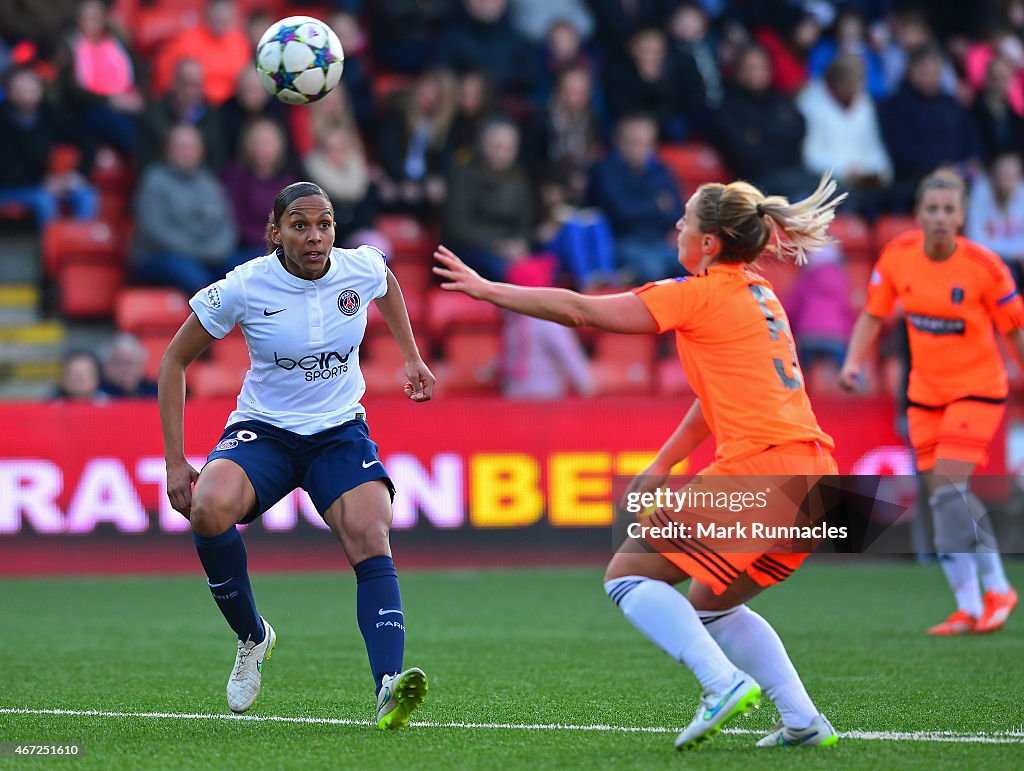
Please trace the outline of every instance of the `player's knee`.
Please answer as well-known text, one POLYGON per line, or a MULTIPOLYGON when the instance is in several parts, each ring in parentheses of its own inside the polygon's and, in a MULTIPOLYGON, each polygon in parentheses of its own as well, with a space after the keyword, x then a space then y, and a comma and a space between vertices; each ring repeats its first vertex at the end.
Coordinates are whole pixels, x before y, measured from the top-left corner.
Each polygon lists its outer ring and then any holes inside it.
POLYGON ((966 491, 961 485, 947 485, 936 489, 929 501, 933 516, 935 549, 940 554, 947 553, 974 552, 977 541, 977 536, 974 520, 966 499, 966 491))
POLYGON ((624 575, 611 578, 606 578, 604 584, 604 589, 606 593, 613 602, 625 612, 627 612, 622 603, 624 599, 640 586, 652 580, 643 576, 631 575, 624 575))
POLYGON ((695 608, 698 617, 705 626, 711 628, 723 628, 728 623, 726 619, 737 620, 754 613, 743 603, 728 607, 716 609, 700 608, 695 608))
POLYGON ((197 535, 205 537, 215 537, 225 532, 238 522, 240 518, 236 510, 237 504, 225 499, 219 499, 215 496, 203 496, 194 500, 189 517, 192 529, 197 535))
POLYGON ((623 558, 621 554, 616 554, 608 564, 605 571, 603 582, 605 584, 625 577, 644 573, 644 571, 637 569, 637 565, 633 564, 628 558, 623 558))
POLYGON ((606 568, 604 579, 604 583, 627 576, 638 575, 647 575, 649 566, 639 555, 628 549, 624 548, 613 555, 606 568))
POLYGON ((366 557, 390 553, 389 528, 385 522, 365 522, 353 527, 346 527, 342 534, 343 545, 347 554, 361 557, 366 557))

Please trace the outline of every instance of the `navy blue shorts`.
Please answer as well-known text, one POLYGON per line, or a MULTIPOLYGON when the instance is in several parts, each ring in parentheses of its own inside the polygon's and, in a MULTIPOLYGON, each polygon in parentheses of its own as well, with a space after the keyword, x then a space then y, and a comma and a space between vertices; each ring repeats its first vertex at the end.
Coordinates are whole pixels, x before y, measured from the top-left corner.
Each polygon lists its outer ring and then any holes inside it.
POLYGON ((367 423, 360 419, 355 419, 335 428, 307 436, 298 434, 258 421, 241 421, 228 426, 214 450, 208 456, 207 462, 222 458, 234 461, 243 469, 255 489, 258 508, 243 519, 242 523, 251 522, 293 490, 300 487, 308 493, 315 507, 321 515, 344 493, 366 482, 379 479, 386 484, 393 500, 395 489, 377 453, 378 447, 369 437, 367 423))

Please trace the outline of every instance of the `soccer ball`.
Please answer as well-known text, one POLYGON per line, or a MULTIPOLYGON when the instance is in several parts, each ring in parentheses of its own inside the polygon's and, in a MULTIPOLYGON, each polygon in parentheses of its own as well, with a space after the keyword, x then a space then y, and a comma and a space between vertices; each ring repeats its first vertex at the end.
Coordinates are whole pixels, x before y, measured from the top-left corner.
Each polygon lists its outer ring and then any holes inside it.
POLYGON ((343 69, 344 53, 337 35, 323 22, 309 16, 291 16, 275 22, 260 38, 256 51, 256 67, 260 80, 267 91, 284 103, 296 105, 319 100, 338 85, 343 69))

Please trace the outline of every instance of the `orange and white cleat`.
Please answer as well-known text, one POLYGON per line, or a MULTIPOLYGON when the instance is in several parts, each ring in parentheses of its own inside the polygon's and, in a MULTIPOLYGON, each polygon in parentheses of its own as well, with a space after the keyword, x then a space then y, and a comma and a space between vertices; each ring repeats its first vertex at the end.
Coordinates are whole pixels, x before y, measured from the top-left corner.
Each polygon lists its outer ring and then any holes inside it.
POLYGON ((927 634, 931 636, 945 636, 966 635, 974 633, 978 622, 976 618, 963 610, 957 610, 946 619, 943 623, 933 626, 927 630, 927 634))
POLYGON ((1013 588, 1009 588, 1008 592, 1002 593, 991 591, 986 592, 983 597, 983 612, 974 629, 974 633, 989 633, 997 630, 1004 626, 1010 614, 1017 604, 1018 598, 1017 592, 1013 588))

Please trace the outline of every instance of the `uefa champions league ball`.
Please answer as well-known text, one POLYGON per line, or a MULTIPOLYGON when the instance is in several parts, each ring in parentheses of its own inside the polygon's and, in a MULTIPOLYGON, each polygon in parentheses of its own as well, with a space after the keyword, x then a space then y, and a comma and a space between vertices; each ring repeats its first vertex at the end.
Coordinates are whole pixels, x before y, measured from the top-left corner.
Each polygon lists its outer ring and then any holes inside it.
POLYGON ((340 41, 334 31, 317 19, 306 16, 291 16, 275 22, 261 37, 256 47, 256 68, 263 86, 280 101, 293 105, 303 104, 320 99, 338 85, 343 70, 344 54, 340 41))

